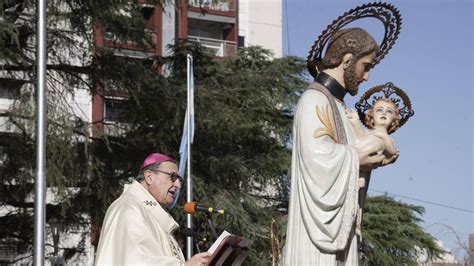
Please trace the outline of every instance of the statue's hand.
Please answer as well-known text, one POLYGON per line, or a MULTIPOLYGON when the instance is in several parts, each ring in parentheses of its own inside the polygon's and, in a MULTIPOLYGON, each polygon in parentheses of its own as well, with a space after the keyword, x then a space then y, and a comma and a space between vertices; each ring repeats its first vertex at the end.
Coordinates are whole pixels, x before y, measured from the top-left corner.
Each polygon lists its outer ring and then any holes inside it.
POLYGON ((346 116, 350 122, 353 126, 358 125, 359 125, 359 119, 358 114, 355 110, 351 110, 347 108, 345 110, 346 116))
POLYGON ((360 169, 364 171, 369 171, 375 169, 382 164, 382 162, 385 157, 379 147, 372 145, 370 146, 365 146, 364 149, 355 149, 357 150, 359 155, 359 159, 360 169))
POLYGON ((384 151, 383 152, 386 157, 386 158, 382 164, 383 165, 389 164, 395 162, 399 154, 399 151, 396 146, 394 140, 386 133, 388 132, 377 130, 371 130, 370 132, 372 135, 377 137, 381 139, 383 143, 384 147, 384 151))
POLYGON ((384 158, 382 161, 382 164, 381 165, 383 166, 394 163, 394 162, 398 159, 400 152, 397 148, 397 151, 392 157, 387 159, 388 158, 384 158))

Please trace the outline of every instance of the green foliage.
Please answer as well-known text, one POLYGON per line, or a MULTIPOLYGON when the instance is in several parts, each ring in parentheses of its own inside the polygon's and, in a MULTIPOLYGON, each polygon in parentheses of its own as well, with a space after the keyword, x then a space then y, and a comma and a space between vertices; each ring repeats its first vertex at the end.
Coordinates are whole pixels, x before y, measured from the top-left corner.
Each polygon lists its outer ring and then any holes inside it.
MULTIPOLYGON (((91 93, 95 91, 98 71, 102 66, 93 61, 93 26, 99 17, 105 23, 113 24, 124 16, 112 12, 129 5, 129 1, 91 1, 59 0, 48 1, 47 12, 48 55, 46 85, 48 90, 47 176, 48 191, 55 194, 55 200, 46 204, 46 222, 55 221, 62 226, 63 236, 69 231, 76 228, 91 228, 91 219, 100 220, 111 199, 116 196, 121 187, 114 171, 101 161, 102 151, 99 144, 109 141, 106 137, 95 140, 88 137, 94 126, 87 121, 83 121, 71 113, 71 94, 78 88, 89 88, 91 93), (98 177, 105 181, 92 179, 98 177)), ((5 124, 8 133, 2 132, 0 143, 2 155, 0 166, 0 204, 2 208, 2 215, 0 219, 0 243, 14 246, 17 252, 31 254, 33 241, 33 216, 36 136, 35 131, 35 108, 34 95, 36 78, 35 51, 36 17, 36 2, 27 0, 0 1, 0 55, 1 83, 7 80, 22 84, 11 110, 2 114, 2 131, 5 124)), ((141 32, 145 32, 142 15, 124 22, 123 28, 130 26, 141 27, 141 32)), ((121 34, 123 38, 134 40, 138 31, 121 34)), ((133 14, 142 10, 136 3, 131 6, 133 14)), ((67 251, 70 257, 75 252, 80 252, 83 247, 67 251)), ((143 34, 139 39, 144 40, 143 34)))
MULTIPOLYGON (((301 74, 305 64, 299 59, 293 57, 270 60, 268 51, 257 47, 246 48, 239 51, 235 57, 219 61, 212 60, 198 44, 181 43, 171 49, 175 52, 172 57, 156 59, 160 64, 164 64, 172 70, 169 76, 147 75, 151 65, 146 62, 124 62, 110 64, 104 68, 104 75, 114 75, 114 82, 127 86, 130 97, 126 105, 129 112, 124 113, 125 119, 133 125, 123 138, 107 138, 107 142, 101 142, 95 148, 105 152, 95 154, 105 166, 111 168, 105 172, 112 176, 120 168, 122 175, 115 174, 115 183, 106 183, 98 190, 97 201, 105 202, 99 206, 106 206, 121 193, 118 181, 137 174, 138 166, 147 153, 154 151, 168 153, 177 158, 186 107, 186 54, 192 54, 195 68, 195 137, 193 147, 193 169, 194 193, 196 200, 232 211, 233 218, 214 217, 219 229, 225 229, 251 239, 253 243, 251 254, 247 262, 252 265, 268 264, 271 259, 269 232, 271 217, 282 219, 276 208, 284 200, 282 179, 289 169, 291 153, 286 144, 291 134, 292 119, 291 112, 299 94, 307 84, 301 74), (117 188, 114 196, 104 197, 104 192, 109 187, 117 188), (143 74, 133 79, 132 72, 143 74)), ((196 225, 206 231, 208 240, 212 239, 205 217, 197 215, 196 225)), ((173 210, 173 214, 183 226, 185 221, 181 206, 173 210)), ((110 179, 101 172, 94 179, 103 181, 110 179)), ((178 206, 184 205, 184 195, 178 206)), ((97 214, 98 222, 102 216, 97 214)))
POLYGON ((363 242, 362 249, 364 265, 417 265, 417 259, 423 255, 429 259, 438 257, 444 253, 436 243, 433 237, 424 231, 419 224, 423 220, 419 217, 425 212, 423 207, 408 204, 396 201, 392 198, 387 196, 376 196, 367 198, 364 212, 362 230, 363 242))

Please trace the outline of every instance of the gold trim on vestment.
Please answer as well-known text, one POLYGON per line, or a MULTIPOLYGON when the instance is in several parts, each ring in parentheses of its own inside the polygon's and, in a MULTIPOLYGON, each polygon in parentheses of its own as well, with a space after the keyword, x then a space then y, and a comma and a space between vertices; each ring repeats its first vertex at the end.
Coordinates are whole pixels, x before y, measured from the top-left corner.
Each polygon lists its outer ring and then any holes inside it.
POLYGON ((325 135, 329 136, 334 142, 338 142, 337 141, 336 129, 333 121, 334 121, 332 112, 331 112, 329 104, 327 104, 325 110, 325 111, 320 109, 319 106, 316 106, 316 112, 318 117, 324 126, 317 129, 316 130, 313 137, 317 138, 321 137, 325 135))

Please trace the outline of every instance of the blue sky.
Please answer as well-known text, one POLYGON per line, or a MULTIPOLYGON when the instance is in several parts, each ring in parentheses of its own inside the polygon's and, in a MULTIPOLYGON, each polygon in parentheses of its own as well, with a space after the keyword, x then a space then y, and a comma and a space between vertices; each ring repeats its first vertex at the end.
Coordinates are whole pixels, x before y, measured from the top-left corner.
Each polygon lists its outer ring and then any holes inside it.
MULTIPOLYGON (((369 81, 362 83, 358 95, 354 97, 346 96, 346 103, 352 107, 366 89, 390 81, 407 92, 413 104, 415 115, 398 131, 393 134, 401 154, 396 164, 377 169, 373 172, 369 190, 369 195, 381 195, 380 190, 406 197, 421 200, 425 202, 399 197, 394 197, 404 202, 425 207, 424 222, 422 226, 430 233, 439 239, 459 257, 464 254, 458 249, 455 236, 447 227, 451 227, 459 236, 463 242, 467 243, 469 233, 474 233, 474 220, 473 143, 473 75, 474 1, 464 0, 457 1, 439 0, 406 0, 402 1, 391 1, 402 13, 402 30, 396 43, 385 59, 370 72, 369 81), (463 211, 427 203, 432 202, 467 210, 463 211)), ((284 55, 294 55, 306 58, 311 45, 328 24, 348 10, 364 3, 363 1, 332 0, 283 0, 283 25, 284 55)), ((384 27, 375 19, 366 19, 351 26, 361 26, 369 30, 380 44, 384 27)))

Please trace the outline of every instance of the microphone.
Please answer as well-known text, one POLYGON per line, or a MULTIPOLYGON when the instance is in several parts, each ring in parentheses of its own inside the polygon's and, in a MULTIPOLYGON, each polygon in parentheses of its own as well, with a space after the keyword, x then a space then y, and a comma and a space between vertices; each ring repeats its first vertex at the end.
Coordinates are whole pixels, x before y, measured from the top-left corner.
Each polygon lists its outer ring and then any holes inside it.
POLYGON ((184 212, 188 214, 193 214, 197 211, 201 212, 214 213, 224 214, 226 212, 222 209, 215 209, 212 207, 202 205, 198 204, 195 202, 186 202, 184 206, 184 212))

